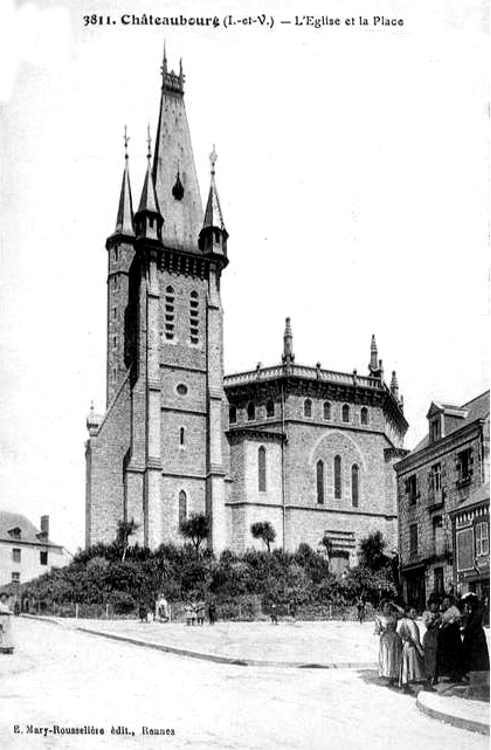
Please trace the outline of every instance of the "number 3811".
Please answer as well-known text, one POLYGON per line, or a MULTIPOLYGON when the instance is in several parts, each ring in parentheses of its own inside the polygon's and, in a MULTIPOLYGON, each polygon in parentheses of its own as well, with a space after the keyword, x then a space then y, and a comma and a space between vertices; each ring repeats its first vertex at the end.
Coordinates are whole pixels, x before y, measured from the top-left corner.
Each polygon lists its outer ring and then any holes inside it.
POLYGON ((111 24, 112 22, 111 16, 105 16, 94 14, 90 15, 84 15, 83 18, 84 26, 93 25, 98 25, 111 24))

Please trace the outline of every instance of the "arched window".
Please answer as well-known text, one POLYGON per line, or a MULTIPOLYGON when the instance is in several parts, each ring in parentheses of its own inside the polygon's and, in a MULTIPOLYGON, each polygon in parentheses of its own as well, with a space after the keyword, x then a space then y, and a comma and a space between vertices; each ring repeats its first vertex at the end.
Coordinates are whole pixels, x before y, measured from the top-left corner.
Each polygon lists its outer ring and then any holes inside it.
POLYGON ((171 341, 174 337, 175 320, 174 315, 175 292, 172 286, 167 286, 165 293, 165 338, 171 341))
POLYGON ((328 402, 324 402, 323 409, 323 414, 324 420, 330 420, 331 418, 331 404, 328 402))
POLYGON ((317 504, 324 504, 324 464, 322 460, 319 460, 316 465, 316 476, 317 498, 317 504))
POLYGON ((304 401, 304 416, 308 418, 312 417, 312 402, 309 398, 304 401))
POLYGON ((259 491, 265 492, 267 487, 266 480, 266 450, 264 446, 260 446, 258 450, 258 487, 259 491))
POLYGON ((357 464, 353 464, 351 471, 351 486, 352 502, 352 506, 356 508, 359 504, 359 468, 357 464))
POLYGON ((187 515, 187 499, 186 492, 182 489, 179 493, 179 499, 178 512, 179 524, 186 519, 187 515))
POLYGON ((255 420, 255 407, 254 403, 250 402, 247 407, 247 418, 250 422, 251 421, 255 420))
POLYGON ((185 444, 185 429, 184 427, 180 427, 179 434, 179 442, 180 446, 184 446, 185 444))
POLYGON ((337 499, 341 499, 342 495, 342 463, 340 455, 336 455, 334 459, 334 497, 337 499))
POLYGON ((274 401, 270 400, 269 399, 266 405, 266 415, 269 419, 270 418, 274 417, 275 413, 275 406, 274 401))
POLYGON ((349 422, 350 420, 350 408, 348 404, 344 404, 342 408, 342 421, 345 422, 349 422))
POLYGON ((368 423, 368 410, 366 407, 362 407, 360 414, 360 418, 362 426, 363 425, 367 425, 368 423))
POLYGON ((193 344, 199 344, 199 301, 198 294, 194 289, 190 294, 190 342, 193 344))
POLYGON ((235 406, 230 406, 229 411, 229 423, 234 425, 237 421, 237 410, 235 406))

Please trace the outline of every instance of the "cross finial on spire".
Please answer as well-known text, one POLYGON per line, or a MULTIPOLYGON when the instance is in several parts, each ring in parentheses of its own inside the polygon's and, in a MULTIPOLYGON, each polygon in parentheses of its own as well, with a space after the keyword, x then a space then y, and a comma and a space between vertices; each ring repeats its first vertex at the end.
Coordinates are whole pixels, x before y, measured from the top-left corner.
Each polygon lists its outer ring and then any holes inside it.
POLYGON ((123 135, 124 141, 125 155, 125 159, 128 159, 128 143, 130 139, 130 138, 127 134, 127 126, 125 123, 124 130, 124 137, 123 135))
POLYGON ((213 148, 213 149, 209 156, 211 167, 211 174, 214 175, 215 173, 215 165, 218 157, 217 156, 215 148, 215 144, 214 143, 213 148))

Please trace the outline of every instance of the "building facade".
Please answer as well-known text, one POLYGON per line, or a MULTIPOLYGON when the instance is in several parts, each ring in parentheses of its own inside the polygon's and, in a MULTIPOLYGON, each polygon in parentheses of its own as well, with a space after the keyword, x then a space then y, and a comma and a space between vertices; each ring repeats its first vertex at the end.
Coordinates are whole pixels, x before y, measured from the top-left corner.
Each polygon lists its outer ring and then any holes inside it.
POLYGON ((62 567, 68 563, 71 556, 62 546, 54 543, 49 537, 49 516, 41 516, 40 529, 36 528, 25 516, 14 512, 0 511, 0 586, 12 584, 14 588, 49 571, 54 567, 62 567))
POLYGON ((402 412, 395 372, 389 389, 385 384, 374 337, 368 376, 324 370, 320 365, 308 367, 295 364, 290 319, 286 320, 282 362, 276 366, 224 377, 224 384, 229 406, 229 430, 231 481, 229 502, 229 547, 239 551, 251 545, 250 525, 256 521, 269 520, 277 533, 277 544, 294 551, 302 541, 316 549, 325 535, 331 539, 334 570, 356 561, 356 552, 360 539, 377 530, 381 530, 391 551, 397 547, 397 519, 394 463, 404 455, 403 440, 407 425, 402 412))
POLYGON ((433 593, 440 595, 444 592, 463 592, 479 581, 480 594, 489 589, 489 540, 489 520, 488 516, 489 500, 489 444, 489 391, 461 406, 433 402, 428 412, 428 434, 414 450, 396 464, 398 495, 400 561, 404 595, 408 602, 422 609, 428 596, 433 593))
POLYGON ((374 530, 383 530, 391 550, 397 543, 395 474, 392 465, 404 454, 403 441, 407 427, 395 373, 388 388, 373 337, 367 376, 295 365, 290 320, 285 330, 282 362, 277 366, 224 377, 220 284, 228 262, 227 235, 215 182, 215 152, 211 153, 211 177, 206 208, 202 210, 184 102, 184 71, 169 71, 164 54, 160 108, 154 153, 149 139, 147 171, 137 211, 133 210, 127 149, 115 230, 106 243, 108 258, 107 295, 107 402, 104 416, 91 411, 88 420, 89 439, 86 445, 86 545, 115 539, 118 522, 133 519, 138 527, 133 539, 154 548, 164 541, 182 542, 178 523, 190 513, 206 513, 210 520, 210 546, 217 552, 227 547, 239 551, 257 544, 249 530, 252 522, 269 520, 276 530, 276 544, 292 551, 302 541, 316 547, 326 533, 330 536, 340 565, 353 561, 359 538, 374 530))

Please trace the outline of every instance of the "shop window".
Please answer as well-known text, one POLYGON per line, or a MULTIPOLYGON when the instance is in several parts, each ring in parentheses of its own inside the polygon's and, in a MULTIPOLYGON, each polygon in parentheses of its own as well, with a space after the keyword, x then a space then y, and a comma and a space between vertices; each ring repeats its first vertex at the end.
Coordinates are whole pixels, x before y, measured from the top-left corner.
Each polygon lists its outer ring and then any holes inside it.
POLYGON ((475 529, 476 545, 476 556, 478 557, 482 556, 489 555, 489 526, 488 522, 481 522, 476 525, 475 529))

